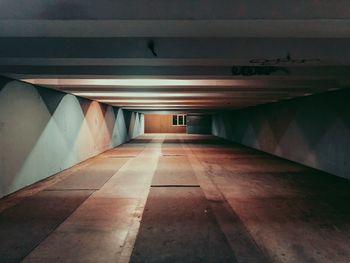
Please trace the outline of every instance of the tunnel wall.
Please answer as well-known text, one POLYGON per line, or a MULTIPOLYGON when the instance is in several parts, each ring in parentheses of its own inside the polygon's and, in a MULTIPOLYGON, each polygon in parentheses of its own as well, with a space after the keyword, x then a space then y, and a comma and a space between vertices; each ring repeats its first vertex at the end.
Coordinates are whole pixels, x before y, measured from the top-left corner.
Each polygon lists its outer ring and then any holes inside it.
POLYGON ((210 115, 197 115, 187 114, 187 133, 190 134, 211 134, 212 127, 211 120, 212 122, 211 117, 210 115))
POLYGON ((1 197, 70 167, 93 156, 123 143, 143 133, 143 117, 140 113, 130 112, 64 93, 0 77, 0 197, 1 197))
POLYGON ((145 132, 148 133, 186 133, 186 126, 176 126, 172 125, 173 123, 173 115, 171 114, 145 114, 144 117, 145 132))
POLYGON ((217 136, 291 160, 321 170, 343 177, 350 179, 350 89, 345 89, 336 91, 274 103, 257 106, 235 111, 220 113, 213 116, 212 133, 217 136))

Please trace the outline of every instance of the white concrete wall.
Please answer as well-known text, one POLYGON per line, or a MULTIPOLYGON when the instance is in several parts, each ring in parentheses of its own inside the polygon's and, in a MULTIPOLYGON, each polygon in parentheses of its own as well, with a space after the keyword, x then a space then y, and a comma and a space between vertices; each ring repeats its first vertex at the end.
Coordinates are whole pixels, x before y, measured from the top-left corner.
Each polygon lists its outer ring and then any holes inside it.
POLYGON ((130 139, 138 136, 144 132, 140 123, 141 114, 131 113, 135 117, 130 119, 130 123, 126 123, 125 112, 126 111, 85 99, 43 88, 37 87, 17 81, 13 81, 1 78, 0 83, 0 197, 8 194, 72 166, 84 160, 125 142, 130 139))
POLYGON ((350 179, 350 89, 346 89, 337 91, 279 102, 235 111, 218 114, 213 117, 213 134, 242 144, 251 147, 312 167, 343 177, 350 179))

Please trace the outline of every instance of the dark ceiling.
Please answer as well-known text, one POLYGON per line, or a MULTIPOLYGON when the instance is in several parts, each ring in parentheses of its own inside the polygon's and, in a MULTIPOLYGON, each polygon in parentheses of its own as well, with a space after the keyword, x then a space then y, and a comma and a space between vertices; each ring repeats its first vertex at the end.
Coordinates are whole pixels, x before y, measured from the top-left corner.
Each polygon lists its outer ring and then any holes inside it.
POLYGON ((242 1, 180 0, 166 1, 162 0, 84 1, 33 0, 29 1, 1 0, 0 5, 0 74, 97 100, 110 104, 140 111, 149 109, 166 110, 215 110, 232 109, 273 102, 348 87, 350 78, 350 1, 286 1, 264 1, 258 0, 242 1))

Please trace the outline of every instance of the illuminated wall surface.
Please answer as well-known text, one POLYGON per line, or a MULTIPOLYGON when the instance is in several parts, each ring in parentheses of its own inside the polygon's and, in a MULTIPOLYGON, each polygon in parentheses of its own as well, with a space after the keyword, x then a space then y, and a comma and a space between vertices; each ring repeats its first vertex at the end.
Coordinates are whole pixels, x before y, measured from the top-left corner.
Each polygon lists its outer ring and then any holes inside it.
POLYGON ((86 159, 125 142, 130 139, 143 133, 143 115, 134 113, 63 93, 7 79, 0 79, 0 193, 1 197, 72 166, 86 159))
POLYGON ((273 154, 340 176, 350 179, 350 90, 347 89, 338 91, 329 92, 322 94, 253 107, 237 111, 229 112, 218 114, 213 117, 213 134, 269 153, 273 154))
POLYGON ((173 115, 171 114, 145 114, 144 117, 145 133, 186 133, 186 126, 173 126, 173 115))

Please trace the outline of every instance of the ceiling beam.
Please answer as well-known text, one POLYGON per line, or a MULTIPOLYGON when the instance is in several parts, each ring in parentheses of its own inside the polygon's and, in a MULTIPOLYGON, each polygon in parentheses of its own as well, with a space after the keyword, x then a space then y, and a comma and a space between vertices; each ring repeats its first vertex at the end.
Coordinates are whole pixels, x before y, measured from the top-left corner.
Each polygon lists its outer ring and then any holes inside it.
POLYGON ((202 38, 213 37, 240 37, 291 38, 346 38, 350 37, 350 21, 345 19, 252 19, 196 20, 117 20, 70 20, 14 19, 4 19, 0 21, 0 37, 38 37, 42 36, 54 38, 63 37, 97 38, 128 37, 198 37, 202 38))

